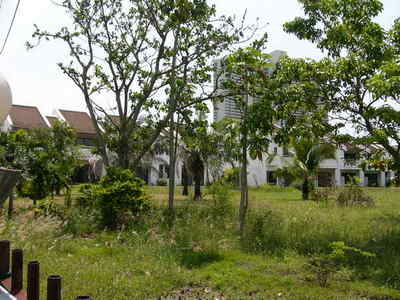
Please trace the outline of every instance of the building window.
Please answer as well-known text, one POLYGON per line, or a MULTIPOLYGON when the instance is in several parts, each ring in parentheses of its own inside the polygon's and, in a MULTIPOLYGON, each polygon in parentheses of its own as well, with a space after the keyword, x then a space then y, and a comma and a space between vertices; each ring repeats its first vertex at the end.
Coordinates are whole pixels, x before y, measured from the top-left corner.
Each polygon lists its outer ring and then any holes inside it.
POLYGON ((159 178, 163 178, 168 179, 169 177, 169 165, 165 164, 160 164, 159 167, 159 178))
POLYGON ((273 152, 275 154, 279 153, 278 152, 278 148, 276 147, 274 147, 273 152))
POLYGON ((277 180, 276 173, 275 171, 267 171, 267 184, 277 185, 275 184, 277 184, 277 180))
POLYGON ((358 159, 357 154, 357 153, 350 151, 345 151, 344 154, 344 159, 347 160, 356 160, 358 159))
POLYGON ((290 156, 289 150, 287 146, 284 146, 282 152, 283 150, 283 156, 286 157, 290 156))
POLYGON ((154 147, 155 153, 157 155, 161 155, 166 154, 166 152, 163 148, 161 144, 157 143, 156 143, 154 147))

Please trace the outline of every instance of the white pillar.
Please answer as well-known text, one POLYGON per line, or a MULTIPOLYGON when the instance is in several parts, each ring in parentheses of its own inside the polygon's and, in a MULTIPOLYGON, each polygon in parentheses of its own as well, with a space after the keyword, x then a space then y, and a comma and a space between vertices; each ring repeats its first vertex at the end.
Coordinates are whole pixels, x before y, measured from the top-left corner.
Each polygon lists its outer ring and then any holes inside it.
POLYGON ((385 172, 379 172, 378 175, 378 185, 381 187, 385 187, 386 183, 386 179, 385 172))
POLYGON ((365 186, 365 175, 363 171, 364 170, 359 170, 360 186, 365 186))
POLYGON ((335 182, 336 186, 339 186, 337 187, 341 186, 341 173, 340 168, 336 168, 335 171, 335 182))

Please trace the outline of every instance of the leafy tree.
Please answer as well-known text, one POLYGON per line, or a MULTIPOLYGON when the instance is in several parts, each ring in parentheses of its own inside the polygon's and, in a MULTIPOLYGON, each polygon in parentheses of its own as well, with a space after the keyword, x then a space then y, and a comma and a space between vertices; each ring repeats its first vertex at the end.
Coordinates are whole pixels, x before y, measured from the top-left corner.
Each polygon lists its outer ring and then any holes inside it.
MULTIPOLYGON (((234 100, 241 113, 241 120, 237 123, 240 129, 240 137, 238 141, 241 148, 239 160, 241 164, 241 173, 240 177, 241 189, 241 198, 239 212, 240 233, 243 233, 248 205, 247 161, 249 150, 252 157, 262 158, 262 151, 268 146, 268 138, 264 135, 260 133, 259 125, 252 116, 257 112, 251 109, 251 101, 262 98, 265 94, 265 86, 268 79, 267 68, 270 64, 269 56, 263 53, 263 48, 266 42, 266 36, 262 39, 254 42, 252 47, 242 48, 237 50, 225 58, 222 63, 224 71, 229 75, 221 84, 222 89, 231 93, 230 97, 234 100)), ((268 127, 272 128, 272 124, 264 123, 264 130, 268 127)), ((269 119, 270 115, 267 111, 265 118, 269 119)))
POLYGON ((55 40, 63 42, 70 53, 70 61, 58 64, 61 69, 81 91, 98 135, 99 150, 106 165, 110 165, 110 153, 107 148, 117 154, 117 166, 124 168, 137 166, 156 141, 163 129, 167 127, 173 119, 173 114, 197 103, 202 103, 207 96, 197 90, 197 98, 185 96, 193 92, 193 86, 209 79, 214 68, 207 62, 209 58, 230 48, 247 31, 244 26, 234 27, 232 18, 223 17, 215 18, 215 7, 209 6, 205 0, 126 0, 64 0, 60 5, 68 14, 72 21, 72 26, 64 26, 59 31, 51 32, 37 28, 33 35, 39 40, 55 40), (117 113, 117 119, 96 100, 96 95, 102 92, 107 92, 117 113), (141 119, 145 116, 154 129, 144 142, 135 144, 135 138, 142 138, 141 119), (114 136, 110 144, 107 134, 100 129, 99 119, 106 118, 113 127, 114 136), (189 77, 183 81, 182 74, 189 77), (189 92, 182 93, 182 89, 189 92))
POLYGON ((298 38, 309 40, 329 56, 316 64, 320 71, 325 77, 319 84, 319 88, 324 96, 323 100, 334 114, 335 118, 344 124, 351 122, 358 136, 357 142, 364 144, 376 144, 384 147, 393 159, 393 169, 400 175, 400 159, 399 112, 396 108, 399 85, 399 20, 395 23, 389 31, 385 30, 382 26, 375 22, 375 18, 383 11, 383 4, 378 0, 331 0, 309 1, 302 2, 305 17, 298 17, 292 21, 285 24, 285 31, 295 34, 298 38))
POLYGON ((220 121, 213 123, 213 129, 218 138, 219 143, 218 150, 221 155, 221 160, 229 164, 232 169, 238 168, 237 162, 239 161, 240 154, 242 149, 241 149, 239 141, 240 137, 240 123, 236 120, 228 118, 225 118, 220 121))
POLYGON ((0 159, 6 166, 22 170, 25 181, 21 191, 25 195, 34 200, 34 205, 39 200, 53 194, 65 187, 68 191, 74 169, 78 164, 79 156, 76 146, 75 135, 72 129, 63 123, 57 122, 52 129, 42 129, 27 131, 21 130, 9 133, 2 133, 0 137, 0 144, 1 154, 0 159))
POLYGON ((279 171, 279 173, 286 173, 291 175, 296 180, 301 180, 302 200, 308 200, 310 191, 312 191, 314 187, 314 181, 317 175, 318 169, 320 164, 324 159, 335 158, 336 149, 335 145, 327 143, 318 138, 307 136, 303 136, 299 137, 292 137, 290 145, 293 150, 293 155, 288 162, 288 166, 286 166, 279 171))

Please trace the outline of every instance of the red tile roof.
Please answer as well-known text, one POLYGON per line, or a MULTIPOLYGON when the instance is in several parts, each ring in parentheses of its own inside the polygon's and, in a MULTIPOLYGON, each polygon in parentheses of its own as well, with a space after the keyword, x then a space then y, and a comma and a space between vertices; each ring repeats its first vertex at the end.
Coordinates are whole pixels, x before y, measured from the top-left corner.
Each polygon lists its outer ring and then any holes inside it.
POLYGON ((96 131, 91 119, 89 115, 85 112, 72 111, 64 110, 59 110, 62 115, 65 119, 68 124, 75 130, 78 136, 87 137, 92 137, 96 135, 96 131))
POLYGON ((10 118, 11 118, 14 129, 28 129, 49 128, 46 122, 40 113, 37 107, 29 106, 17 105, 13 105, 9 113, 10 118))

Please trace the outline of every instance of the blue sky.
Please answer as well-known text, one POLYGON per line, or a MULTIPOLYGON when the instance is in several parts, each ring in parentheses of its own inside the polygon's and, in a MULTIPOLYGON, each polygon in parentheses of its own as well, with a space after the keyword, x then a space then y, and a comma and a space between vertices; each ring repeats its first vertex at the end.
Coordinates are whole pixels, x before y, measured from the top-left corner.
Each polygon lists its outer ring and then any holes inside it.
MULTIPOLYGON (((25 42, 30 40, 34 29, 32 24, 37 24, 42 28, 46 28, 50 30, 56 30, 68 21, 63 10, 57 7, 49 0, 22 0, 15 24, 6 48, 0 59, 0 71, 8 80, 12 88, 14 103, 28 105, 37 105, 45 114, 50 114, 54 108, 61 108, 77 110, 84 110, 85 106, 80 92, 69 79, 64 76, 55 64, 68 59, 68 52, 58 43, 45 43, 30 51, 26 51, 25 42)), ((217 8, 218 14, 241 15, 247 10, 247 19, 249 23, 254 23, 258 17, 260 24, 266 24, 265 29, 269 35, 269 51, 280 49, 286 51, 291 57, 308 57, 318 59, 323 55, 311 44, 305 41, 299 41, 294 36, 284 33, 281 24, 303 14, 297 0, 210 0, 217 8)), ((383 0, 385 11, 377 20, 386 27, 390 26, 396 17, 400 17, 400 0, 383 0)), ((12 8, 18 0, 7 0, 0 12, 0 39, 2 43, 12 12, 12 8)))

